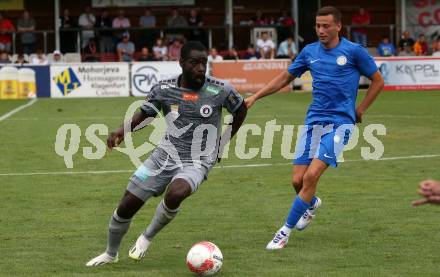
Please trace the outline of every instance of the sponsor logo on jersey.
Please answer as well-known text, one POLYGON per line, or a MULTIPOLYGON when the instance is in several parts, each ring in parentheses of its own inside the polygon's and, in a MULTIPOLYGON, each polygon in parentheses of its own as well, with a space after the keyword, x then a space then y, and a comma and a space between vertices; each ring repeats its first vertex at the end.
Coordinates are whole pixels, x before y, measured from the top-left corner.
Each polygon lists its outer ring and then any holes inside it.
POLYGON ((175 118, 179 117, 179 106, 177 105, 170 105, 170 112, 173 117, 173 118, 177 119, 175 118))
POLYGON ((347 62, 347 58, 343 55, 342 55, 338 57, 336 61, 338 65, 342 66, 346 64, 347 62))
POLYGON ((213 110, 213 108, 209 105, 203 105, 200 109, 200 113, 202 117, 208 117, 212 114, 213 110))
POLYGON ((71 67, 69 67, 56 76, 54 77, 54 81, 57 86, 63 95, 65 96, 69 94, 74 90, 80 87, 81 83, 75 73, 71 67))
POLYGON ((220 88, 213 86, 209 85, 206 87, 206 91, 207 91, 215 95, 216 95, 220 92, 220 88))
POLYGON ((188 101, 196 102, 199 98, 199 95, 196 93, 184 93, 183 96, 183 100, 188 101))

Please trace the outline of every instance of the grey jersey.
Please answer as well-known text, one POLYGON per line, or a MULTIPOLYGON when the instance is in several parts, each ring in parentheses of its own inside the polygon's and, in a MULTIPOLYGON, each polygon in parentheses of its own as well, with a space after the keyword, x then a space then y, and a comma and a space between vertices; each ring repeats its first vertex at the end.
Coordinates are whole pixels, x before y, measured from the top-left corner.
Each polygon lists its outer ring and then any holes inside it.
POLYGON ((205 83, 203 87, 197 91, 179 87, 178 84, 178 77, 170 79, 164 80, 153 86, 141 107, 141 110, 150 116, 157 114, 157 111, 162 111, 166 118, 167 124, 167 129, 164 137, 159 144, 158 147, 164 150, 171 159, 179 161, 183 163, 194 163, 199 162, 208 167, 212 166, 216 163, 219 140, 221 132, 222 108, 226 108, 230 113, 236 112, 243 102, 242 96, 230 85, 224 81, 211 77, 206 77, 205 83))

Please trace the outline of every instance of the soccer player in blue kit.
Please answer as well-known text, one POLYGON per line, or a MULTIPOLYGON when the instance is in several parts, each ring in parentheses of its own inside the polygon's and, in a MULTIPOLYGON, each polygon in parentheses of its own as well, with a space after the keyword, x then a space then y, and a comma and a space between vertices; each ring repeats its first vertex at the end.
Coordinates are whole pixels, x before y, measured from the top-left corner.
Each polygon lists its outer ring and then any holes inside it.
POLYGON ((301 137, 297 142, 293 164, 292 183, 297 193, 290 210, 285 223, 277 232, 266 248, 272 250, 284 248, 293 229, 302 230, 308 226, 321 204, 321 199, 315 196, 318 181, 329 165, 336 168, 338 156, 347 142, 356 122, 361 122, 364 113, 374 101, 385 83, 373 59, 363 46, 339 37, 339 32, 341 28, 341 12, 333 7, 328 6, 320 8, 316 15, 316 23, 315 28, 319 41, 310 44, 305 47, 290 66, 287 71, 282 73, 255 94, 244 101, 249 109, 258 99, 274 93, 291 83, 294 79, 300 77, 305 71, 309 70, 313 78, 312 91, 313 98, 305 119, 305 125, 301 132, 301 137), (371 83, 362 102, 356 108, 356 101, 360 74, 370 78, 371 83))

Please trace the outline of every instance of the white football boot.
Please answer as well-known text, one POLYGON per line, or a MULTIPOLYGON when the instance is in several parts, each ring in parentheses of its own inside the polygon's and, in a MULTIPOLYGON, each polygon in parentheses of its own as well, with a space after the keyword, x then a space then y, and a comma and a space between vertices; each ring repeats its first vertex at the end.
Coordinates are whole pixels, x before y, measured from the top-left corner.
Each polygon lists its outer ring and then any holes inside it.
POLYGON ((316 198, 317 200, 313 206, 306 210, 306 211, 302 217, 300 218, 295 227, 296 227, 297 230, 300 231, 304 230, 311 222, 314 217, 315 217, 317 209, 319 209, 322 203, 321 199, 317 197, 316 198))
POLYGON ((89 267, 99 266, 107 264, 117 263, 118 261, 118 255, 117 255, 114 257, 113 257, 106 253, 104 253, 100 255, 87 262, 86 266, 89 267))
POLYGON ((289 236, 290 235, 283 231, 283 229, 284 225, 282 228, 278 230, 273 239, 267 244, 266 249, 269 250, 276 250, 284 248, 287 243, 288 243, 289 236))
POLYGON ((129 257, 137 261, 139 261, 144 257, 149 246, 151 242, 142 234, 138 237, 138 238, 135 244, 130 248, 129 253, 129 257))

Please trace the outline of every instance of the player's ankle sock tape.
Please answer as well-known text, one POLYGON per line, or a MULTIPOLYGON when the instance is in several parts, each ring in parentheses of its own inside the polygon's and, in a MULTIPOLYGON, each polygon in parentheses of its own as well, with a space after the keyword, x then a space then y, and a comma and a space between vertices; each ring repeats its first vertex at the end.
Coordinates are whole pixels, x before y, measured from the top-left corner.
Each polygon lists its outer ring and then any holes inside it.
POLYGON ((296 225, 299 220, 310 206, 310 204, 304 201, 298 196, 296 196, 296 197, 289 212, 285 225, 290 228, 292 228, 296 225))

